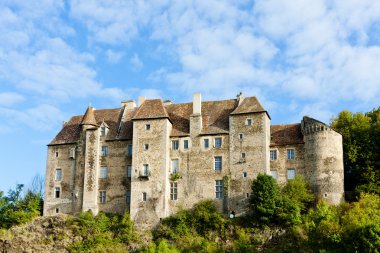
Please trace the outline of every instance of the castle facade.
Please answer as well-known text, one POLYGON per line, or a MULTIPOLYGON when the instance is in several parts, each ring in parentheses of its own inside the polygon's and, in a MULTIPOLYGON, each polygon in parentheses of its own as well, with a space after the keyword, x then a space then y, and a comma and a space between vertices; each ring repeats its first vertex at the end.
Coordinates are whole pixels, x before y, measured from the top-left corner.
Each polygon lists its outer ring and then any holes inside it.
POLYGON ((341 135, 322 122, 305 116, 299 124, 270 125, 270 116, 255 96, 244 98, 241 93, 236 99, 202 102, 200 93, 195 93, 192 102, 176 104, 158 99, 145 99, 139 96, 138 107, 134 101, 123 101, 121 108, 97 110, 89 106, 84 115, 72 117, 48 146, 45 191, 44 215, 54 215, 58 213, 77 213, 83 211, 121 213, 128 211, 136 224, 149 226, 183 208, 190 208, 201 199, 214 199, 221 212, 227 213, 233 209, 237 214, 245 212, 248 207, 252 181, 261 173, 271 175, 282 185, 297 175, 301 175, 308 180, 316 196, 333 204, 338 204, 343 198, 343 155, 341 135))

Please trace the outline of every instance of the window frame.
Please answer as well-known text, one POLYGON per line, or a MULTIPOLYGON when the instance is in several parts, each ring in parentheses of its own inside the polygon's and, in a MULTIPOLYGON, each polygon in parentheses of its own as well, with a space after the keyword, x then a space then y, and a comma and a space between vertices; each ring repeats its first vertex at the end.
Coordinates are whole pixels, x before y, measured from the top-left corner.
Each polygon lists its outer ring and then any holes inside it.
POLYGON ((276 170, 270 170, 270 174, 271 172, 270 176, 272 176, 277 182, 278 176, 278 171, 276 170))
POLYGON ((143 164, 142 175, 145 176, 149 176, 149 170, 150 172, 149 164, 143 164))
POLYGON ((222 156, 214 156, 214 170, 217 172, 221 172, 223 167, 223 160, 222 156))
POLYGON ((209 138, 204 138, 203 141, 203 146, 206 150, 207 149, 210 147, 209 142, 209 138))
POLYGON ((286 152, 287 160, 295 160, 295 148, 286 148, 286 152))
POLYGON ((128 144, 127 147, 127 154, 128 156, 132 156, 133 150, 133 145, 132 144, 128 144))
POLYGON ((296 174, 296 172, 295 168, 288 168, 287 171, 287 180, 291 180, 295 178, 296 174), (288 172, 293 171, 293 176, 294 177, 290 178, 290 173, 288 172))
POLYGON ((56 168, 55 171, 55 181, 62 181, 62 169, 60 168, 56 168), (60 173, 59 174, 56 172, 60 171, 60 173), (57 176, 57 175, 59 175, 59 180, 57 176))
POLYGON ((243 141, 244 139, 244 133, 239 133, 238 136, 239 141, 243 141))
POLYGON ((149 131, 151 128, 151 124, 145 124, 145 130, 149 131))
POLYGON ((184 141, 183 139, 183 148, 184 150, 188 150, 189 148, 189 140, 185 139, 184 141), (186 142, 186 146, 185 144, 186 142))
POLYGON ((173 158, 175 159, 171 159, 171 172, 172 174, 177 173, 179 173, 179 159, 177 158, 173 158), (177 161, 177 166, 175 169, 173 165, 174 163, 172 162, 177 161))
POLYGON ((178 150, 179 148, 179 140, 172 140, 172 150, 178 150))
POLYGON ((102 145, 101 150, 101 156, 103 157, 107 157, 108 155, 108 146, 106 145, 102 145))
POLYGON ((99 191, 99 204, 105 204, 107 202, 107 198, 106 191, 99 191))
POLYGON ((107 179, 108 177, 108 167, 106 166, 101 166, 100 168, 99 179, 107 179), (104 173, 105 170, 105 175, 104 173))
POLYGON ((102 137, 106 136, 107 131, 105 126, 101 126, 103 127, 100 127, 100 136, 102 137))
POLYGON ((54 198, 57 199, 61 198, 61 187, 55 187, 54 194, 54 198))
POLYGON ((248 126, 252 126, 253 122, 253 119, 251 118, 247 118, 245 121, 245 125, 248 126))
POLYGON ((178 198, 178 183, 176 182, 170 182, 170 200, 176 201, 178 198))
POLYGON ((214 147, 218 149, 222 148, 222 143, 223 145, 222 138, 223 137, 215 137, 214 140, 214 147), (220 142, 217 146, 217 141, 221 141, 220 142))
POLYGON ((223 180, 215 180, 215 198, 218 199, 223 199, 224 197, 224 184, 223 180))
POLYGON ((277 149, 270 149, 270 161, 276 161, 278 156, 277 155, 277 149), (273 154, 275 155, 272 155, 273 154))
POLYGON ((145 202, 147 201, 147 193, 146 192, 142 192, 142 201, 145 202))
POLYGON ((130 178, 131 178, 132 172, 132 166, 133 165, 129 164, 127 166, 127 177, 130 178))
POLYGON ((126 204, 129 206, 131 203, 131 191, 126 191, 126 204))

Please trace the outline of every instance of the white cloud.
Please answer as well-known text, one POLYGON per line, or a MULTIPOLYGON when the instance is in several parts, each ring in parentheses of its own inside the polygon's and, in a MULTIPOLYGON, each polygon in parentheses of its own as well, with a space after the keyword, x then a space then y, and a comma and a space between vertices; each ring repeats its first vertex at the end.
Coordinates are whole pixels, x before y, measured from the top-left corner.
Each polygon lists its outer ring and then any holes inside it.
POLYGON ((142 69, 144 65, 139 56, 135 53, 131 59, 130 60, 131 66, 132 64, 132 68, 134 71, 138 71, 142 69))
POLYGON ((118 63, 119 63, 122 58, 123 58, 124 54, 123 52, 118 52, 108 49, 106 52, 106 56, 108 61, 113 64, 118 63))
POLYGON ((21 95, 21 94, 13 92, 3 92, 1 93, 0 94, 0 106, 11 106, 15 104, 19 103, 25 100, 24 96, 21 95))

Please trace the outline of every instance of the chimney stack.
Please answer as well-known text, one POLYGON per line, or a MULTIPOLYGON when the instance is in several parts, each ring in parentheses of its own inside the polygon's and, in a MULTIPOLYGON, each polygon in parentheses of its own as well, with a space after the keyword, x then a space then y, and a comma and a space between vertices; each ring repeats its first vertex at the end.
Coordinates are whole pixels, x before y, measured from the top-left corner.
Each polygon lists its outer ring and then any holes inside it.
POLYGON ((138 105, 139 107, 143 104, 146 99, 145 97, 141 96, 139 96, 138 99, 138 105))
POLYGON ((170 100, 166 100, 162 103, 164 103, 164 106, 172 105, 172 101, 170 100))
POLYGON ((194 93, 193 98, 193 115, 201 115, 201 93, 194 93))
POLYGON ((136 104, 134 100, 123 100, 125 101, 121 101, 121 107, 125 107, 127 109, 132 109, 136 107, 136 104))
POLYGON ((242 92, 241 92, 237 95, 238 105, 239 107, 242 103, 245 97, 244 96, 242 92))

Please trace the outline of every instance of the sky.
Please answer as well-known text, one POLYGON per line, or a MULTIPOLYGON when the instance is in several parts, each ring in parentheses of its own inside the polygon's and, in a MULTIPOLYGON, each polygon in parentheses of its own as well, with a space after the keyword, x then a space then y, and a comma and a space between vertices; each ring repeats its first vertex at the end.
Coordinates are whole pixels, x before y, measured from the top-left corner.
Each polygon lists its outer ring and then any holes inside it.
POLYGON ((192 101, 193 92, 201 92, 203 100, 233 99, 240 91, 246 96, 256 96, 268 111, 274 124, 301 122, 302 116, 307 115, 327 123, 342 110, 347 109, 354 112, 365 112, 380 107, 380 0, 235 0, 227 1, 206 0, 182 1, 159 0, 145 1, 63 0, 1 0, 0 5, 0 135, 1 142, 0 151, 0 190, 7 191, 18 183, 29 184, 35 175, 45 173, 47 145, 61 129, 63 121, 68 121, 72 115, 82 115, 89 104, 96 108, 118 108, 122 100, 136 99, 139 97, 170 99, 175 103, 192 101))

